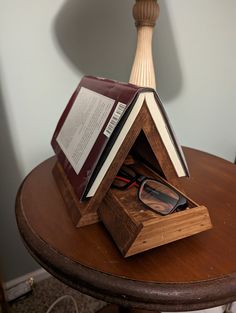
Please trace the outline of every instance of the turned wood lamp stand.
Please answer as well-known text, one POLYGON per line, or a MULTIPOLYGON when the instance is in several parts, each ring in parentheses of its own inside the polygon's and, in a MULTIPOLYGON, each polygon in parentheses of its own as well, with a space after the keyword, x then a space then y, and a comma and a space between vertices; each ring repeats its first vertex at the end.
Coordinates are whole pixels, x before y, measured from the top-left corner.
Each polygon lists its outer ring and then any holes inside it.
POLYGON ((136 52, 129 82, 141 86, 156 88, 155 72, 154 68, 152 52, 152 42, 153 30, 160 11, 159 5, 156 0, 136 0, 136 3, 133 8, 133 14, 135 22, 137 29, 137 45, 136 52))

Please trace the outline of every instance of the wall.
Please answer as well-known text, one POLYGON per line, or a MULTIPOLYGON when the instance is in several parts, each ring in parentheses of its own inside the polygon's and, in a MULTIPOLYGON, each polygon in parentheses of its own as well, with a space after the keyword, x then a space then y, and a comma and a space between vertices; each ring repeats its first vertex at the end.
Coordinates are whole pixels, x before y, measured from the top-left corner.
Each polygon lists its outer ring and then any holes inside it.
MULTIPOLYGON (((1 233, 0 240, 1 262, 0 267, 5 280, 9 280, 38 268, 23 246, 16 226, 14 214, 14 200, 17 189, 24 176, 36 165, 52 154, 49 142, 57 121, 67 101, 83 74, 92 74, 127 81, 131 66, 135 48, 135 36, 136 32, 131 15, 133 1, 88 0, 28 1, 0 0, 0 140, 1 146, 0 179, 0 225, 1 233)), ((232 161, 235 157, 236 149, 235 135, 236 131, 235 119, 236 115, 235 102, 236 42, 235 38, 236 18, 236 1, 204 0, 193 1, 183 0, 160 0, 161 13, 154 35, 154 54, 155 64, 158 71, 158 90, 181 144, 204 150, 232 161)))

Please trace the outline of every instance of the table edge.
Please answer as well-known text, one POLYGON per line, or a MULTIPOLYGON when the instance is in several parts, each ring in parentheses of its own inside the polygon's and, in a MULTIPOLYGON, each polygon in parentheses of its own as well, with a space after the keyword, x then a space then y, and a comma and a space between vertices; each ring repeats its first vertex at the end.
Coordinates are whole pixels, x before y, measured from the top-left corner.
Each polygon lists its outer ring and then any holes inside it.
POLYGON ((16 217, 18 226, 24 243, 30 254, 36 259, 38 263, 54 276, 69 286, 93 297, 112 303, 144 309, 150 310, 173 311, 181 311, 196 310, 213 307, 228 303, 235 301, 236 295, 236 272, 216 279, 186 283, 163 283, 138 281, 109 274, 87 267, 79 263, 69 259, 51 247, 41 238, 37 235, 28 223, 21 204, 21 192, 24 182, 23 182, 18 192, 16 200, 16 217))

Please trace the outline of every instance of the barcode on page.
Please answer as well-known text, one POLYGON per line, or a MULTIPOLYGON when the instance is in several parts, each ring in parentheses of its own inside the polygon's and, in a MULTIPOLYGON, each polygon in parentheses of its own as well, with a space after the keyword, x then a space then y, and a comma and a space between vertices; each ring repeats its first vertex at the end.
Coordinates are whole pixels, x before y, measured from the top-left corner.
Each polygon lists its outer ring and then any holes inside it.
POLYGON ((117 106, 111 117, 105 130, 104 133, 105 136, 110 137, 110 136, 112 133, 117 124, 123 113, 127 105, 120 102, 117 105, 117 106))

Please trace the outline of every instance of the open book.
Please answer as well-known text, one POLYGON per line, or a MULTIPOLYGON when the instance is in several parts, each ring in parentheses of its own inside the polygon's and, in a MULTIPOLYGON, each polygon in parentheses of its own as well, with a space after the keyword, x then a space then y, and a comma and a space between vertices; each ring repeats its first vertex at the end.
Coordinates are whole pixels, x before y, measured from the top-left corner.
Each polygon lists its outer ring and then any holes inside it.
POLYGON ((89 76, 85 76, 80 83, 70 100, 58 123, 51 142, 58 159, 64 170, 78 198, 81 200, 85 198, 94 196, 99 186, 110 166, 130 128, 134 122, 145 101, 149 111, 165 146, 171 161, 178 177, 188 176, 188 170, 184 156, 181 148, 177 141, 159 97, 153 89, 140 87, 130 84, 89 76))

